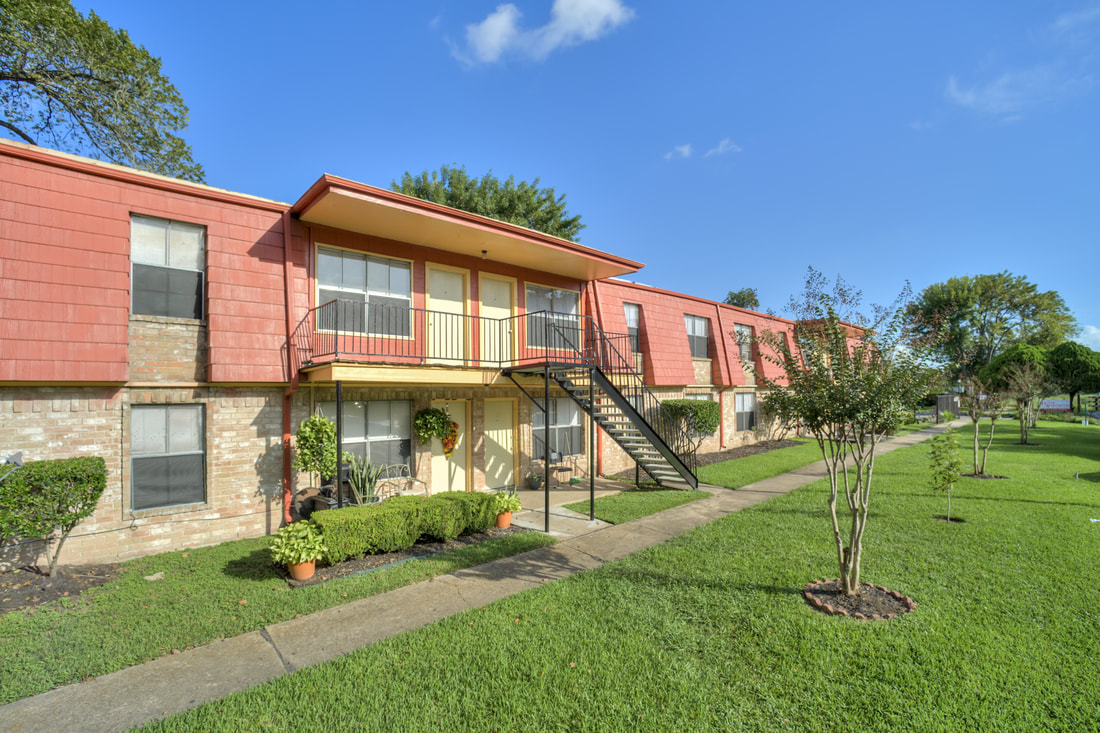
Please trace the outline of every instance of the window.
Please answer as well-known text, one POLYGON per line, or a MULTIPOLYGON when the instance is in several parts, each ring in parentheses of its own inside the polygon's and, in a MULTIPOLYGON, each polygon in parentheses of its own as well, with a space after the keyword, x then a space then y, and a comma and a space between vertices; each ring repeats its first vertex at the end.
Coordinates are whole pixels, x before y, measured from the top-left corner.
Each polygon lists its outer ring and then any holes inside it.
POLYGON ((736 431, 745 431, 752 430, 755 425, 755 393, 738 393, 735 395, 736 427, 736 431))
MULTIPOLYGON (((580 417, 580 408, 569 398, 551 398, 549 403, 550 411, 550 451, 559 453, 564 456, 583 453, 584 433, 580 417)), ((538 460, 545 455, 544 443, 546 434, 545 417, 542 411, 536 408, 533 415, 532 426, 534 449, 534 458, 538 460)))
POLYGON ((132 300, 132 314, 180 318, 203 319, 203 285, 205 228, 195 225, 134 215, 131 220, 132 300))
POLYGON ((583 345, 581 341, 579 309, 579 294, 574 291, 548 288, 527 284, 525 291, 526 313, 532 314, 545 310, 549 315, 532 316, 527 319, 527 346, 532 347, 548 347, 554 349, 581 349, 583 345))
POLYGON ((685 314, 684 318, 689 344, 690 353, 693 358, 709 358, 709 341, 708 322, 706 318, 685 314))
POLYGON ((323 309, 319 315, 318 328, 328 330, 398 337, 409 337, 411 333, 411 266, 408 262, 319 247, 317 258, 318 305, 322 306, 335 300, 335 304, 323 309))
MULTIPOLYGON (((407 464, 411 468, 411 403, 407 401, 345 401, 342 405, 343 426, 341 435, 343 450, 371 462, 376 466, 407 464)), ((336 402, 320 403, 321 414, 335 422, 336 414, 336 402)))
POLYGON ((734 331, 740 353, 740 358, 743 363, 751 365, 753 360, 752 328, 746 325, 739 324, 735 324, 734 331))
POLYGON ((135 406, 131 408, 131 507, 135 510, 165 507, 204 502, 205 495, 204 447, 205 439, 203 405, 158 405, 154 406, 135 406))
POLYGON ((640 305, 629 303, 624 303, 624 310, 628 334, 631 348, 634 353, 641 353, 639 332, 640 320, 640 305))

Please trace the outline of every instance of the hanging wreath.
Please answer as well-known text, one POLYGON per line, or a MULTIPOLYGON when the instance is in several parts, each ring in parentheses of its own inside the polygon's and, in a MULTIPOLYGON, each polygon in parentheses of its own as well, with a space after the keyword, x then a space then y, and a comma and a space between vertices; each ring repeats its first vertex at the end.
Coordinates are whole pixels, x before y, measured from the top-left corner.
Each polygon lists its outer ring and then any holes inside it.
POLYGON ((443 451, 446 458, 450 459, 454 453, 458 438, 459 426, 457 422, 452 422, 449 430, 445 437, 442 438, 443 451))

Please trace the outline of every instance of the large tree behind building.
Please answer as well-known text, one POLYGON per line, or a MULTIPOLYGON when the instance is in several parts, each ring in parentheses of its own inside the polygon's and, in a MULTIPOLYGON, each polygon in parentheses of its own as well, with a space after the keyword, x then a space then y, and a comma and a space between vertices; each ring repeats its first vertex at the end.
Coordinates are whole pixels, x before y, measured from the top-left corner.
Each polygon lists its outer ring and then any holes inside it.
POLYGON ((760 307, 756 288, 746 287, 736 291, 729 291, 727 296, 724 301, 727 304, 755 311, 760 309, 760 307))
POLYGON ((69 0, 0 0, 0 126, 21 140, 161 174, 201 182, 204 169, 192 159, 192 149, 175 133, 187 127, 188 111, 178 91, 161 72, 161 61, 133 43, 125 30, 115 29, 91 11, 86 17, 73 8, 69 0))
POLYGON ((578 241, 578 234, 584 228, 579 215, 570 216, 566 208, 566 194, 558 196, 552 187, 539 187, 540 178, 517 183, 512 175, 503 183, 489 172, 479 178, 468 176, 464 166, 453 167, 444 165, 437 171, 425 171, 415 176, 406 171, 400 181, 392 181, 392 190, 422 199, 531 229, 572 241, 578 241))
POLYGON ((998 274, 957 277, 926 287, 909 310, 919 329, 938 331, 944 335, 938 346, 939 354, 957 376, 976 374, 1000 353, 1013 344, 1020 343, 1051 349, 1077 332, 1078 327, 1060 295, 1054 291, 1041 292, 1023 276, 1016 276, 1006 271, 998 274), (960 354, 968 355, 963 359, 958 358, 960 354))

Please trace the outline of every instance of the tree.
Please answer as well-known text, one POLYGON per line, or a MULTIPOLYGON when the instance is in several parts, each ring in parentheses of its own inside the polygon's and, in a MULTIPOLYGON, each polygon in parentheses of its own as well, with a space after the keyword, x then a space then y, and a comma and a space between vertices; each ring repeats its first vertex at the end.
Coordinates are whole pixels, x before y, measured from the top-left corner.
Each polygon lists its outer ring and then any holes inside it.
POLYGON ((930 451, 930 461, 932 477, 932 488, 947 494, 947 509, 946 520, 950 524, 950 506, 951 494, 954 484, 959 481, 963 464, 958 455, 958 445, 955 430, 949 429, 943 433, 933 438, 930 451))
POLYGON ((37 146, 39 139, 50 146, 152 172, 202 182, 204 169, 192 160, 191 148, 173 132, 186 129, 189 114, 178 91, 161 72, 161 61, 131 41, 126 31, 114 29, 91 11, 86 17, 74 9, 68 0, 0 0, 0 125, 19 138, 37 146))
POLYGON ((539 177, 530 182, 522 181, 517 184, 511 175, 503 184, 490 171, 479 179, 469 177, 464 166, 452 167, 443 165, 439 172, 425 171, 415 177, 406 171, 400 181, 392 181, 392 190, 422 199, 535 230, 570 241, 578 241, 578 234, 585 227, 578 216, 569 216, 566 210, 565 195, 556 196, 554 188, 539 188, 539 177))
POLYGON ((1100 390, 1100 354, 1086 346, 1072 341, 1065 341, 1050 352, 1049 365, 1050 379, 1063 390, 1069 394, 1071 406, 1075 397, 1077 398, 1077 411, 1081 410, 1080 393, 1100 390))
POLYGON ((705 400, 672 399, 663 401, 661 405, 670 415, 674 419, 679 421, 686 435, 692 438, 696 452, 703 440, 711 435, 718 429, 721 419, 721 410, 718 402, 705 400))
POLYGON ((1041 292, 1023 276, 1014 276, 1006 271, 998 274, 958 277, 927 287, 910 309, 916 328, 926 333, 938 332, 943 334, 938 351, 944 362, 951 364, 956 375, 964 376, 976 373, 991 362, 995 356, 1014 343, 1022 343, 1050 349, 1078 332, 1077 324, 1056 291, 1041 292), (965 362, 957 361, 959 353, 969 355, 965 362))
POLYGON ((974 426, 973 443, 973 476, 985 476, 988 453, 994 437, 996 421, 1001 417, 1003 398, 1001 394, 991 389, 976 376, 970 375, 964 382, 960 398, 963 408, 971 419, 974 426), (983 415, 989 417, 990 425, 988 438, 984 446, 980 446, 980 421, 983 415), (979 449, 982 453, 979 464, 979 449))
POLYGON ((729 291, 727 296, 724 301, 727 304, 751 310, 759 310, 760 306, 758 298, 757 289, 747 287, 737 291, 729 291))
POLYGON ((764 345, 763 356, 782 368, 784 379, 761 378, 769 393, 763 400, 765 408, 784 421, 799 423, 816 440, 827 465, 830 485, 828 504, 844 594, 859 595, 863 537, 866 527, 876 448, 882 437, 897 425, 903 413, 913 407, 927 388, 928 371, 919 367, 928 346, 912 338, 905 312, 908 287, 890 309, 876 309, 874 320, 858 318, 858 294, 839 279, 830 291, 823 276, 810 268, 802 300, 791 299, 796 316, 792 348, 780 332, 763 332, 757 339, 764 345), (846 532, 841 529, 837 506, 841 489, 849 516, 846 532))
POLYGON ((1048 351, 1039 347, 1019 343, 1012 346, 994 358, 990 364, 981 371, 980 379, 994 389, 1002 391, 1015 401, 1020 429, 1020 445, 1028 444, 1029 431, 1034 422, 1036 401, 1052 389, 1047 371, 1048 351))

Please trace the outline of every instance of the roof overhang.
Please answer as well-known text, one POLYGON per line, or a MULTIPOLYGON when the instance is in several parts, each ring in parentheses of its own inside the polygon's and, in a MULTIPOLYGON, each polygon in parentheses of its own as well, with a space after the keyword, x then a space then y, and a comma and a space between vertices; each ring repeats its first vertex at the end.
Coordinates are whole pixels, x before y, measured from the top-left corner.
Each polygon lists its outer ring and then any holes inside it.
POLYGON ((390 191, 325 174, 292 207, 292 212, 304 222, 437 249, 586 281, 608 278, 638 271, 642 264, 539 232, 390 191))

